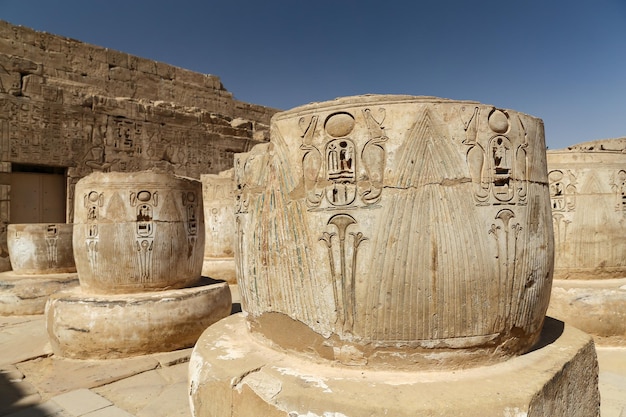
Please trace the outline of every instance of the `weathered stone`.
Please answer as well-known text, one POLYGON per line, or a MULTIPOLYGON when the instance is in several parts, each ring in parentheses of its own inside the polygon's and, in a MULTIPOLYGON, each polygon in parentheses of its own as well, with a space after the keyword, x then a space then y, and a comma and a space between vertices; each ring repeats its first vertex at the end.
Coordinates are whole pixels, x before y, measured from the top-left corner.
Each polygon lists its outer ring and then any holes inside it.
POLYGON ((547 155, 549 174, 551 203, 555 240, 555 276, 549 310, 550 314, 596 336, 597 343, 613 345, 626 343, 626 241, 626 138, 586 142, 561 150, 548 151, 547 155))
POLYGON ((127 294, 86 294, 78 288, 53 294, 46 305, 47 329, 54 354, 75 359, 101 359, 118 358, 180 349, 193 346, 202 331, 212 324, 230 314, 231 308, 230 292, 227 283, 214 284, 202 281, 202 285, 189 288, 162 291, 127 294))
MULTIPOLYGON (((67 168, 66 221, 73 222, 74 188, 77 181, 90 173, 102 171, 132 172, 158 167, 166 171, 198 179, 201 174, 219 172, 233 167, 233 153, 244 152, 267 136, 269 118, 276 110, 235 100, 223 87, 218 77, 197 73, 74 40, 0 22, 0 112, 3 116, 0 120, 0 164, 7 164, 9 174, 16 165, 67 168), (213 114, 242 121, 237 129, 224 130, 199 122, 213 114), (169 106, 166 112, 158 108, 165 100, 169 106)), ((0 210, 0 229, 13 222, 8 216, 12 198, 6 197, 6 210, 0 210)), ((11 269, 8 260, 0 259, 0 271, 11 269)), ((47 221, 33 218, 20 223, 47 221)), ((0 246, 6 245, 0 234, 0 246)))
POLYGON ((205 251, 202 272, 203 276, 224 280, 231 284, 236 284, 234 253, 235 227, 234 204, 235 203, 233 170, 223 172, 218 175, 206 174, 201 176, 205 224, 205 251))
POLYGON ((555 240, 555 279, 593 279, 626 277, 626 138, 588 142, 573 146, 567 149, 548 151, 547 156, 555 240))
POLYGON ((620 279, 572 280, 555 280, 553 285, 548 314, 595 336, 597 344, 606 345, 626 345, 626 278, 620 279))
POLYGON ((116 358, 181 349, 192 346, 206 327, 229 314, 232 307, 228 284, 200 278, 204 251, 204 222, 202 200, 202 185, 199 181, 151 171, 130 173, 94 173, 80 180, 76 186, 75 224, 73 237, 80 288, 51 295, 46 306, 47 328, 54 352, 60 356, 82 359, 116 358))
POLYGON ((251 331, 262 334, 278 346, 304 355, 371 367, 418 369, 446 366, 465 367, 501 360, 527 351, 538 338, 549 299, 552 274, 553 245, 542 121, 531 116, 474 102, 410 96, 360 96, 307 105, 273 116, 271 143, 256 146, 250 153, 236 156, 235 167, 239 193, 236 210, 237 242, 237 279, 251 331))
POLYGON ((598 367, 593 342, 589 336, 554 319, 547 319, 539 343, 528 353, 497 364, 465 370, 441 370, 429 372, 408 372, 393 370, 374 370, 358 366, 345 366, 335 363, 317 363, 278 349, 272 349, 269 344, 247 331, 243 315, 234 315, 217 323, 205 331, 195 348, 190 361, 189 374, 192 415, 197 416, 262 416, 266 417, 325 416, 450 416, 495 417, 508 416, 551 417, 555 416, 584 417, 599 416, 598 367))
POLYGON ((0 316, 19 315, 28 315, 43 314, 48 297, 55 292, 75 287, 79 285, 78 275, 74 273, 40 274, 27 275, 21 274, 16 274, 12 271, 0 272, 0 316))
POLYGON ((76 266, 83 291, 106 294, 151 291, 186 287, 198 281, 201 272, 205 238, 203 224, 202 187, 201 182, 166 174, 145 171, 134 173, 94 173, 80 180, 76 186, 77 203, 75 209, 74 241, 76 266))
POLYGON ((35 358, 52 355, 52 353, 44 330, 45 326, 44 316, 13 316, 11 317, 0 317, 0 353, 0 367, 11 364, 15 364, 35 358))
POLYGON ((46 224, 14 224, 8 225, 8 250, 13 270, 0 273, 0 315, 30 315, 43 313, 48 296, 55 292, 77 286, 78 282, 74 260, 72 244, 72 236, 73 224, 46 224))
POLYGON ((14 274, 52 274, 76 272, 73 253, 72 238, 73 224, 44 223, 46 224, 8 224, 8 234, 7 238, 9 254, 14 274))

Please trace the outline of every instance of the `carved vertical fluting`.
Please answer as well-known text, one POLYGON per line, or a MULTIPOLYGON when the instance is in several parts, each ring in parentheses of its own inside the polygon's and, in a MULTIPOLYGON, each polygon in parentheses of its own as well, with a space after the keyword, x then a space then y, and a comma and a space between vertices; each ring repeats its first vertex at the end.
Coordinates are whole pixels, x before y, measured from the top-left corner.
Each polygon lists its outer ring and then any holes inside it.
POLYGON ((482 322, 479 329, 475 329, 477 318, 488 319, 483 302, 466 295, 487 290, 492 274, 482 259, 485 245, 477 226, 479 222, 471 199, 459 198, 459 187, 471 196, 472 188, 470 183, 459 181, 467 176, 463 162, 451 142, 433 121, 427 110, 418 118, 399 151, 400 160, 397 164, 398 169, 392 180, 398 192, 389 197, 380 227, 374 235, 372 247, 384 249, 397 255, 371 259, 370 270, 380 279, 368 290, 372 315, 369 321, 368 336, 375 340, 388 341, 439 339, 451 336, 471 336, 475 330, 484 335, 492 326, 482 322), (453 295, 467 301, 458 307, 458 315, 448 314, 446 301, 453 295), (459 180, 458 185, 447 187, 438 186, 443 180, 459 180), (404 317, 417 318, 408 326, 404 317))

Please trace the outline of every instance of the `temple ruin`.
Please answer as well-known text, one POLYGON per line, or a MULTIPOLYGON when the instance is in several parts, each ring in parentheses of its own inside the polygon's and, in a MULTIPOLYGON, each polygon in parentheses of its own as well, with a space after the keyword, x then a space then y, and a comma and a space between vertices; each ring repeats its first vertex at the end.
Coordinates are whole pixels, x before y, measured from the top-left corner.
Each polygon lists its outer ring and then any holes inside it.
POLYGON ((269 119, 277 110, 239 101, 225 89, 217 76, 201 74, 159 62, 0 21, 0 270, 10 270, 6 240, 7 223, 63 223, 73 221, 74 193, 76 181, 90 173, 114 171, 129 172, 152 168, 199 179, 201 174, 216 174, 233 166, 233 155, 267 139, 269 119))

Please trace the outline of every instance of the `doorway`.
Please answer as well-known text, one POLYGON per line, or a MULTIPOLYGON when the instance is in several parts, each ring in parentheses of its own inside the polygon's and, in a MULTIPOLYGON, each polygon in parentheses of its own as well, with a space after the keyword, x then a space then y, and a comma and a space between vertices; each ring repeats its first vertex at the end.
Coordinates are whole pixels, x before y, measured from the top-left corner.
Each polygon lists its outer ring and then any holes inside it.
POLYGON ((66 223, 66 181, 65 168, 30 165, 12 164, 10 199, 10 223, 66 223))

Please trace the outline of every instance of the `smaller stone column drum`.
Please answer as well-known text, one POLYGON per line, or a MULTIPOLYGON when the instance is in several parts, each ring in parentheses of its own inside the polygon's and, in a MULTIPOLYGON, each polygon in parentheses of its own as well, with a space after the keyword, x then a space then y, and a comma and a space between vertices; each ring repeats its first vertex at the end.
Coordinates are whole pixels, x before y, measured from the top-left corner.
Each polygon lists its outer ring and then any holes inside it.
POLYGON ((205 225, 205 247, 204 260, 202 272, 204 276, 225 280, 230 284, 236 284, 235 263, 234 259, 235 225, 234 205, 235 201, 235 191, 234 174, 233 169, 222 172, 218 175, 209 174, 201 175, 205 225))
POLYGON ((34 224, 12 224, 8 225, 7 239, 9 254, 13 272, 17 274, 44 274, 67 273, 76 271, 73 252, 72 241, 73 225, 61 223, 52 224, 48 223, 34 224))
POLYGON ((78 286, 78 279, 74 260, 72 242, 73 225, 62 223, 37 223, 33 224, 14 224, 8 225, 7 232, 8 251, 13 270, 0 272, 0 315, 21 315, 42 314, 49 296, 56 292, 78 286))
POLYGON ((547 156, 552 215, 555 239, 555 258, 554 281, 548 313, 594 335, 597 344, 626 345, 626 138, 592 141, 578 144, 565 149, 548 151, 547 156))
POLYGON ((595 141, 573 146, 568 149, 548 151, 547 156, 549 176, 551 205, 555 239, 555 279, 581 279, 626 278, 626 138, 621 139, 595 141))
POLYGON ((76 186, 75 224, 73 240, 80 287, 73 290, 54 293, 46 304, 47 327, 53 353, 69 358, 84 359, 116 358, 174 350, 192 346, 204 329, 230 313, 232 303, 228 284, 200 278, 204 248, 204 221, 200 181, 162 173, 144 171, 132 173, 94 173, 80 180, 76 186))
POLYGON ((204 248, 204 229, 202 225, 203 210, 201 182, 167 174, 144 171, 133 173, 94 173, 80 180, 76 185, 75 226, 73 238, 75 259, 82 290, 88 292, 112 294, 183 288, 196 282, 200 278, 204 248))
POLYGON ((238 195, 236 210, 238 280, 242 301, 251 329, 287 349, 353 364, 412 366, 439 366, 446 362, 464 366, 506 358, 526 351, 537 341, 549 301, 553 263, 553 241, 542 121, 531 116, 474 102, 407 96, 359 96, 303 106, 272 117, 270 144, 257 145, 250 153, 236 155, 235 165, 238 195))

